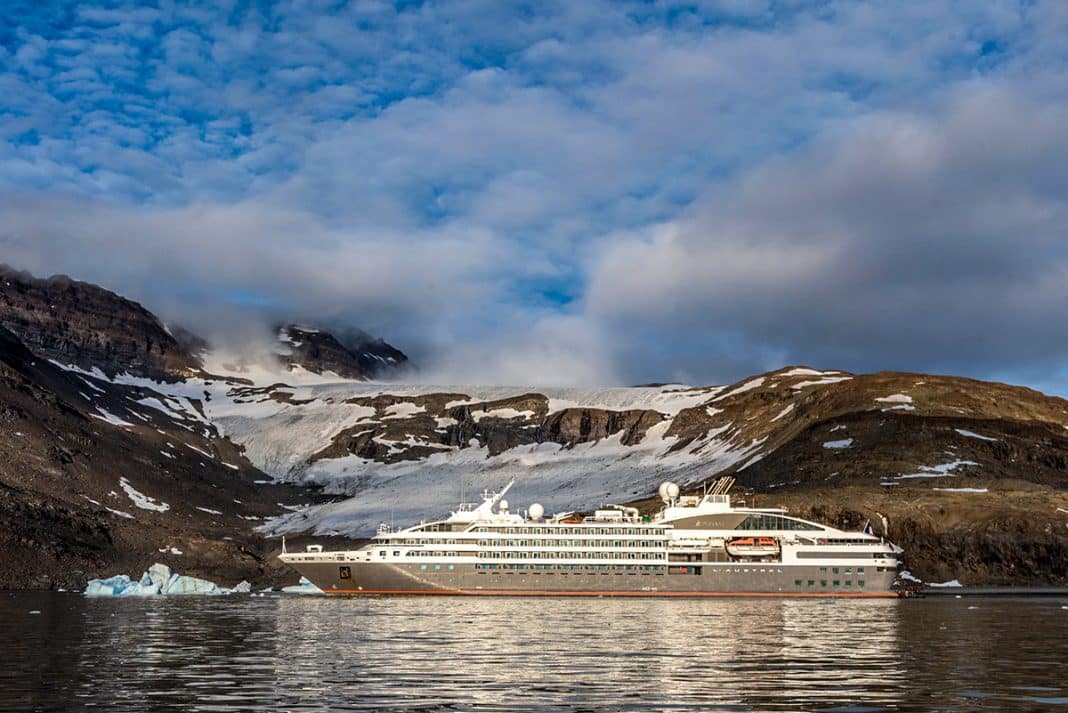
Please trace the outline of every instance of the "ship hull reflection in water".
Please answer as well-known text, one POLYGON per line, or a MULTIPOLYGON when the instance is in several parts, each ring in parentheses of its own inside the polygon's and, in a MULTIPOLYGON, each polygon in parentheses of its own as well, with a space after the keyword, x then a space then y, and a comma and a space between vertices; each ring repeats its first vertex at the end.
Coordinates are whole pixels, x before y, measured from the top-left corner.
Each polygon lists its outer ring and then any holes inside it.
MULTIPOLYGON (((333 635, 357 643, 364 655, 352 691, 360 690, 366 708, 388 707, 409 696, 430 705, 491 710, 534 709, 642 709, 765 710, 767 705, 834 706, 864 702, 889 704, 905 686, 906 676, 901 659, 898 601, 826 601, 741 599, 729 601, 603 600, 461 600, 428 602, 404 597, 394 609, 387 601, 350 602, 358 611, 370 607, 387 618, 371 631, 359 617, 351 617, 333 635)), ((305 649, 293 652, 294 675, 302 668, 297 662, 316 656, 321 643, 299 632, 321 627, 322 614, 298 603, 291 615, 279 617, 279 638, 305 641, 305 649)))
POLYGON ((663 710, 1005 710, 1068 709, 1068 691, 1062 673, 1068 645, 1068 601, 1046 599, 810 600, 730 599, 726 600, 465 598, 188 597, 147 600, 88 600, 76 595, 0 594, 0 638, 7 652, 0 679, 5 705, 19 709, 202 710, 321 711, 362 710, 478 711, 663 710))

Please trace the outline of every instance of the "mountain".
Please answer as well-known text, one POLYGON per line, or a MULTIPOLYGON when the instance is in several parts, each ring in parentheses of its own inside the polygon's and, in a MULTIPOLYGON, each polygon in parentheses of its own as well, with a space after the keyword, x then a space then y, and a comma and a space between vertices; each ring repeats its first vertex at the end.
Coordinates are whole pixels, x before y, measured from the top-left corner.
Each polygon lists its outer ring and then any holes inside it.
POLYGON ((120 571, 139 572, 151 561, 168 561, 180 570, 224 580, 264 579, 274 564, 267 560, 269 546, 251 529, 256 523, 286 511, 277 503, 315 500, 305 489, 262 485, 268 479, 204 418, 201 400, 188 397, 173 398, 134 382, 118 383, 76 367, 62 368, 30 352, 14 335, 0 326, 0 458, 5 465, 0 472, 0 589, 81 587, 87 578, 120 571))
MULTIPOLYGON (((1068 402, 1019 387, 954 377, 890 372, 865 375, 792 366, 725 386, 654 385, 628 388, 580 389, 375 383, 351 336, 287 324, 278 331, 280 351, 266 369, 227 369, 210 347, 185 332, 169 329, 143 308, 101 288, 60 278, 41 280, 8 270, 4 275, 0 341, 0 459, 0 587, 75 586, 89 576, 142 571, 154 558, 213 580, 276 580, 268 534, 305 533, 321 538, 367 536, 381 521, 404 523, 442 514, 465 496, 518 479, 508 498, 521 507, 539 501, 549 511, 588 510, 606 502, 631 502, 649 512, 657 486, 670 478, 692 493, 710 479, 731 473, 738 479, 735 495, 750 504, 785 507, 794 513, 856 530, 868 522, 903 547, 911 572, 931 582, 958 578, 967 583, 1068 583, 1068 402)), ((404 365, 403 355, 386 345, 374 353, 404 365)))
MULTIPOLYGON (((39 356, 64 364, 72 364, 88 370, 96 367, 109 377, 121 374, 174 382, 201 371, 204 365, 202 357, 212 349, 207 341, 179 325, 168 325, 138 303, 96 285, 59 275, 41 279, 0 263, 0 323, 39 356)), ((291 324, 278 327, 278 358, 289 367, 299 367, 316 374, 333 373, 342 378, 360 380, 395 377, 411 367, 405 354, 391 345, 359 330, 345 329, 341 339, 325 330, 291 324)))
POLYGON ((408 359, 401 351, 379 339, 375 339, 358 330, 347 333, 344 343, 331 332, 301 325, 289 324, 278 327, 279 355, 290 368, 299 367, 315 374, 333 373, 342 378, 365 381, 370 379, 394 377, 408 367, 408 359))
POLYGON ((110 377, 121 372, 158 379, 174 379, 195 371, 201 366, 199 358, 182 345, 160 320, 139 304, 95 285, 61 276, 42 279, 0 264, 0 325, 14 334, 36 354, 44 358, 76 365, 86 369, 97 367, 110 377))
POLYGON ((667 478, 693 491, 713 477, 736 475, 741 497, 858 530, 867 521, 904 547, 913 572, 934 581, 957 578, 972 582, 1067 581, 1068 573, 1068 402, 1024 388, 953 377, 890 372, 864 375, 791 367, 721 387, 662 386, 595 390, 363 385, 351 383, 257 386, 215 396, 208 412, 235 396, 245 403, 215 412, 211 419, 262 469, 285 482, 314 483, 348 498, 273 520, 270 530, 366 535, 381 521, 405 522, 436 514, 458 501, 462 489, 472 492, 518 478, 509 500, 520 503, 541 502, 548 510, 591 509, 604 502, 643 501, 667 478))

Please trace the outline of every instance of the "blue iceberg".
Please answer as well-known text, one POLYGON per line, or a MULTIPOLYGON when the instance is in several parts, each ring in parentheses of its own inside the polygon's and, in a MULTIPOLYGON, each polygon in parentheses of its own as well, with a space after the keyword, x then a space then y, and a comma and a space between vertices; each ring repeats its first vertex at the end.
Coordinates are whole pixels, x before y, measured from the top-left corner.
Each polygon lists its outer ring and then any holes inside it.
POLYGON ((305 577, 301 576, 298 585, 285 586, 280 590, 284 593, 293 594, 322 594, 322 590, 305 577))
POLYGON ((84 594, 88 597, 149 597, 171 595, 223 595, 235 593, 248 593, 251 589, 251 584, 244 580, 233 588, 222 588, 213 582, 207 580, 175 573, 166 565, 155 563, 136 581, 124 574, 102 579, 93 579, 88 582, 84 594))

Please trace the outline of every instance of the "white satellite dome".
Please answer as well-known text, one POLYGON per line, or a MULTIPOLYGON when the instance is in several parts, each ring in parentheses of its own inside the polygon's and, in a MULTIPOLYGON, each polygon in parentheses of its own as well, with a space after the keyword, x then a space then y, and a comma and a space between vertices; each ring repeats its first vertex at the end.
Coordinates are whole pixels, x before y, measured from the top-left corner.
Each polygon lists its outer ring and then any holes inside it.
POLYGON ((528 513, 530 519, 535 520, 540 520, 544 515, 544 509, 542 505, 538 503, 533 503, 530 507, 528 513))
POLYGON ((678 485, 670 481, 666 481, 659 486, 658 492, 660 497, 664 502, 668 502, 678 497, 680 491, 678 485))
POLYGON ((499 502, 499 511, 506 512, 509 508, 509 504, 507 500, 501 499, 499 502))

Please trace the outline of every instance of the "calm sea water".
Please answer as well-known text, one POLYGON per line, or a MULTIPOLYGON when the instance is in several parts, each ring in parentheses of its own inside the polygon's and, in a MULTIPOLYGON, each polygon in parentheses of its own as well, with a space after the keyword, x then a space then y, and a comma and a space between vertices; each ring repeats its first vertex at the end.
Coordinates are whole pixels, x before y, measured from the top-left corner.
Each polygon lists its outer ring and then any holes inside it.
POLYGON ((701 711, 1068 710, 1068 600, 949 598, 904 601, 396 598, 346 600, 277 595, 141 600, 88 600, 73 594, 0 593, 0 710, 364 711, 701 711))

